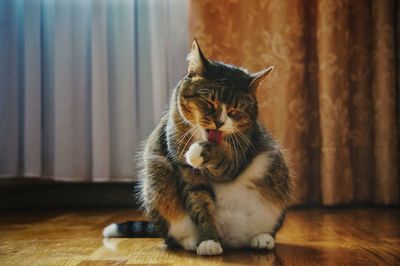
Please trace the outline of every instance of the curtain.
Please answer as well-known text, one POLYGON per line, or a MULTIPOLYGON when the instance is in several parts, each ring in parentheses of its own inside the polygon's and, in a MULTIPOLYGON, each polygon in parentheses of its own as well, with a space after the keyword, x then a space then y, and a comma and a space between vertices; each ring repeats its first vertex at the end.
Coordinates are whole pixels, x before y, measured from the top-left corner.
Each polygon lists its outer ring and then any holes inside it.
POLYGON ((399 204, 399 56, 399 1, 379 0, 368 1, 360 0, 300 0, 282 1, 278 0, 260 1, 213 0, 201 1, 192 0, 190 4, 190 36, 197 38, 206 56, 257 71, 272 65, 276 66, 275 70, 259 92, 260 118, 286 150, 296 189, 296 203, 322 203, 328 205, 356 202, 369 202, 385 204, 399 204))
POLYGON ((140 143, 156 125, 166 105, 169 92, 186 72, 185 54, 188 49, 187 2, 179 0, 152 1, 138 0, 0 0, 0 177, 44 177, 57 180, 84 181, 133 180, 135 171, 134 158, 140 148, 140 143))

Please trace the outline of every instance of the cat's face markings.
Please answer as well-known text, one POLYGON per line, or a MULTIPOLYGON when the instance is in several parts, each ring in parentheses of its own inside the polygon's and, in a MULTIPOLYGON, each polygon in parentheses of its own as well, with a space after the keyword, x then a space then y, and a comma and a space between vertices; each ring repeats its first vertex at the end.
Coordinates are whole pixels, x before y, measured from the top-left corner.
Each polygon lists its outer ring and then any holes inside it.
MULTIPOLYGON (((250 127, 254 121, 257 112, 256 103, 254 97, 237 92, 238 93, 229 92, 227 88, 218 88, 219 91, 211 89, 207 89, 203 87, 202 89, 196 89, 197 93, 186 93, 182 91, 179 103, 182 116, 192 124, 201 127, 206 130, 209 129, 216 129, 221 131, 226 134, 230 134, 240 130, 250 127)), ((190 87, 187 91, 191 91, 190 87)))
POLYGON ((192 44, 191 51, 187 57, 188 63, 188 71, 186 77, 181 81, 178 92, 178 104, 179 110, 184 119, 194 125, 202 127, 204 129, 217 129, 227 134, 234 133, 237 131, 242 131, 252 126, 256 121, 258 111, 256 97, 256 93, 261 84, 272 71, 273 67, 267 69, 254 74, 247 73, 247 70, 207 59, 202 52, 197 41, 195 39, 192 44))

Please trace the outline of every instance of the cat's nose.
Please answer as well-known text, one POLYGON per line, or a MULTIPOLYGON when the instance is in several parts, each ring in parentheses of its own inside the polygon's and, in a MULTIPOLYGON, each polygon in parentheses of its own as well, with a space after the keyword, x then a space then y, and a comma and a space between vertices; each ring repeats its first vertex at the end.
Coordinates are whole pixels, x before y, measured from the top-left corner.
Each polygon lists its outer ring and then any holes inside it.
POLYGON ((224 125, 224 122, 220 121, 221 120, 217 120, 215 121, 216 129, 218 129, 224 125))

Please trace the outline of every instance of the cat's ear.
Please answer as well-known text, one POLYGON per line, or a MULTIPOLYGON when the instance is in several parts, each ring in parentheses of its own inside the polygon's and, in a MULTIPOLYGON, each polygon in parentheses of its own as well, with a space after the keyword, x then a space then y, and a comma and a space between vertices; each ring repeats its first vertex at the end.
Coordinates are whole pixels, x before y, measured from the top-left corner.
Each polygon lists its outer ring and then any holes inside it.
POLYGON ((256 95, 257 90, 259 87, 263 82, 269 75, 274 69, 274 66, 272 66, 268 68, 259 72, 252 74, 253 78, 249 86, 249 93, 256 95))
POLYGON ((196 39, 194 39, 192 44, 191 51, 188 55, 187 57, 188 65, 188 75, 191 76, 198 75, 203 76, 206 71, 206 69, 208 62, 207 58, 204 56, 196 39))

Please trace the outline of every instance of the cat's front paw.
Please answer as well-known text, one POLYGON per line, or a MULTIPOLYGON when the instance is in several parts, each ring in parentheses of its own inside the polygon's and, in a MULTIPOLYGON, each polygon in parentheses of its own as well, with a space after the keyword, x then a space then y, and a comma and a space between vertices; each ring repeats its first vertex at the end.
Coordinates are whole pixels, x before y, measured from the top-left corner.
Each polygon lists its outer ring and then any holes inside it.
POLYGON ((202 157, 203 147, 200 143, 195 143, 191 145, 189 149, 186 153, 185 156, 186 162, 191 166, 195 168, 198 168, 203 164, 204 160, 203 155, 202 157))
POLYGON ((274 238, 271 235, 263 233, 261 234, 259 234, 252 238, 251 243, 250 241, 250 246, 255 249, 264 249, 271 250, 274 248, 275 244, 274 238))
POLYGON ((206 241, 202 241, 197 248, 197 254, 200 255, 211 256, 218 255, 223 253, 223 249, 219 242, 212 240, 204 240, 206 241))

